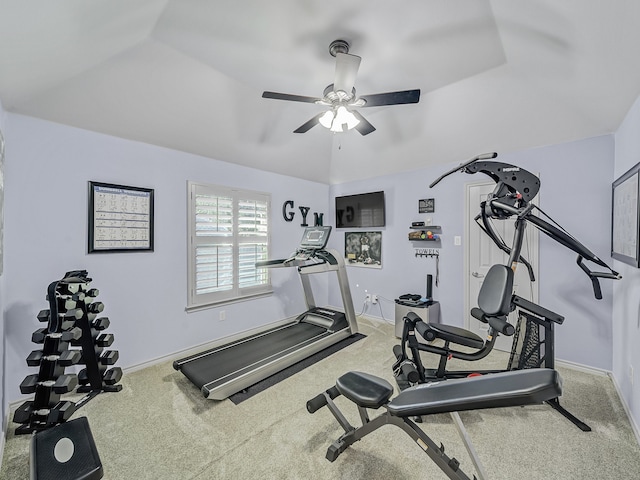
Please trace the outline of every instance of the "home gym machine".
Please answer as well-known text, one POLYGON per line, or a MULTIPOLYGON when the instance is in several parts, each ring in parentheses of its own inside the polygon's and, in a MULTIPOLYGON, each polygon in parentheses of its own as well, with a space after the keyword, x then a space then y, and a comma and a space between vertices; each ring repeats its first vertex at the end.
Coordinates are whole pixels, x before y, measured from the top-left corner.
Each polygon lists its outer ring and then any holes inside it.
POLYGON ((289 258, 257 262, 256 267, 272 268, 283 267, 296 267, 301 279, 307 310, 298 316, 286 319, 276 327, 174 362, 173 366, 200 388, 206 399, 222 400, 328 347, 357 333, 357 323, 343 257, 334 250, 326 249, 331 230, 331 226, 315 226, 306 228, 299 246, 289 258), (336 272, 344 311, 338 311, 328 307, 316 307, 309 275, 326 272, 336 272))
MULTIPOLYGON (((591 280, 595 297, 602 299, 599 278, 620 279, 619 275, 605 263, 556 223, 552 224, 533 214, 534 209, 541 210, 530 202, 538 193, 540 186, 539 179, 528 171, 512 165, 488 160, 498 156, 493 153, 477 157, 444 174, 429 186, 434 186, 447 176, 458 171, 471 174, 479 172, 486 174, 496 182, 494 190, 481 205, 480 213, 476 218, 481 228, 499 248, 509 254, 507 265, 493 265, 487 274, 479 293, 478 307, 471 309, 471 316, 489 325, 485 340, 469 330, 449 325, 428 323, 411 311, 405 318, 402 342, 393 348, 397 361, 394 365, 394 373, 401 389, 414 384, 469 376, 475 374, 496 373, 496 370, 449 371, 445 367, 449 358, 456 358, 471 361, 482 359, 490 353, 499 334, 511 336, 515 334, 507 370, 544 367, 554 369, 554 324, 562 324, 564 317, 513 293, 513 273, 519 262, 527 267, 531 281, 535 280, 531 266, 521 255, 525 226, 530 223, 554 240, 577 253, 577 263, 591 280), (490 219, 503 220, 514 216, 516 217, 514 237, 510 247, 499 237, 490 219), (437 369, 424 369, 419 351, 429 352, 441 356, 437 369), (593 272, 584 264, 585 260, 605 268, 609 272, 593 272), (518 310, 518 320, 515 327, 506 320, 513 310, 518 310), (426 344, 417 340, 416 332, 426 340, 433 343, 426 344)), ((590 431, 589 427, 563 408, 556 397, 546 402, 583 430, 590 431)))

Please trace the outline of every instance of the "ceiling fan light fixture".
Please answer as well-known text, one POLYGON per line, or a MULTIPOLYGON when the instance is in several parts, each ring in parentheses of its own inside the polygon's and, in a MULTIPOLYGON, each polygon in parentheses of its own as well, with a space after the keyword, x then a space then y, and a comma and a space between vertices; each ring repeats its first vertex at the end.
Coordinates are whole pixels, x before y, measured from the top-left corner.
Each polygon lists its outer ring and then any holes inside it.
POLYGON ((336 108, 328 111, 318 118, 318 122, 324 127, 336 133, 350 130, 359 124, 360 120, 344 106, 339 106, 336 108))
POLYGON ((318 120, 320 124, 324 127, 328 129, 331 129, 335 116, 333 110, 328 110, 321 116, 320 116, 318 120))
MULTIPOLYGON (((359 124, 360 120, 351 112, 347 108, 343 106, 339 106, 337 109, 334 124, 337 123, 342 127, 346 124, 346 130, 350 130, 359 124)), ((340 131, 344 131, 344 129, 340 131)))

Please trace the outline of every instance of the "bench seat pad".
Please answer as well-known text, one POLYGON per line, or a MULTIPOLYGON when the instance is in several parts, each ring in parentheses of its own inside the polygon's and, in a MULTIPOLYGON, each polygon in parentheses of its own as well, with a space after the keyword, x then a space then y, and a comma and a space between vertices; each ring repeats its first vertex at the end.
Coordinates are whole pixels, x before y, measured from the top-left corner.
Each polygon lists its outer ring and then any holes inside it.
POLYGON ((428 340, 427 337, 429 330, 437 338, 472 348, 481 349, 484 345, 484 340, 473 332, 462 328, 446 324, 426 323, 421 321, 416 324, 416 329, 425 340, 428 340))
POLYGON ((336 382, 336 387, 341 394, 358 405, 366 408, 377 409, 388 401, 393 392, 393 388, 391 384, 383 379, 366 373, 353 371, 345 374, 338 378, 336 382))
POLYGON ((401 417, 426 415, 447 412, 537 404, 560 396, 562 392, 562 380, 557 371, 550 369, 532 369, 503 372, 462 379, 455 379, 418 385, 404 390, 387 405, 390 414, 401 417))

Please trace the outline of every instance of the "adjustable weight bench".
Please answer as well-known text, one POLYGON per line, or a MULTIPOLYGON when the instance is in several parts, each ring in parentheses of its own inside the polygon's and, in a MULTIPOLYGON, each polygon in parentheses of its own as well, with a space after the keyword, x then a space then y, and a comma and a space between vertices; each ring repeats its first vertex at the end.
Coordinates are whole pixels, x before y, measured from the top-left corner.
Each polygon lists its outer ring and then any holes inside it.
POLYGON ((335 385, 307 402, 306 407, 310 414, 326 405, 345 432, 327 450, 326 458, 332 462, 350 445, 384 425, 390 424, 400 427, 419 445, 450 479, 471 480, 459 467, 459 462, 454 458, 449 458, 444 452, 444 446, 439 446, 410 418, 440 413, 451 413, 473 462, 480 479, 486 478, 478 458, 457 414, 458 411, 539 404, 561 395, 562 381, 557 371, 550 369, 533 369, 505 372, 465 379, 454 379, 443 382, 420 384, 403 391, 392 400, 393 387, 384 379, 362 372, 349 372, 338 378, 335 385), (362 423, 360 427, 354 428, 332 400, 341 395, 357 405, 362 423), (383 406, 386 411, 370 421, 367 409, 378 409, 383 406))

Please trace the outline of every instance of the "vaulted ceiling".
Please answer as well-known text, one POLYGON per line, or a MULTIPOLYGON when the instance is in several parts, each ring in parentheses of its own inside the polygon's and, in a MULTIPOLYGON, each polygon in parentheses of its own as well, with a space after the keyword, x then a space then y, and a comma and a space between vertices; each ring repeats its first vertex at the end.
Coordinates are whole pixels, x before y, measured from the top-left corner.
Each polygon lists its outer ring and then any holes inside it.
POLYGON ((485 151, 507 152, 615 132, 640 90, 640 2, 633 0, 396 0, 135 0, 0 0, 0 100, 5 110, 239 164, 331 184, 467 159, 485 151), (335 60, 329 53, 329 44, 337 38, 350 42, 350 53, 363 57, 355 84, 358 95, 419 88, 422 93, 419 104, 372 107, 360 111, 377 129, 365 137, 354 131, 333 134, 319 125, 302 135, 292 131, 323 110, 319 105, 261 98, 263 90, 318 97, 333 80, 335 60))

